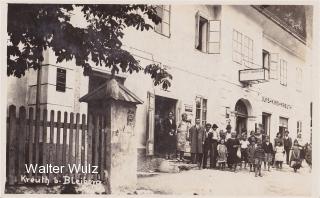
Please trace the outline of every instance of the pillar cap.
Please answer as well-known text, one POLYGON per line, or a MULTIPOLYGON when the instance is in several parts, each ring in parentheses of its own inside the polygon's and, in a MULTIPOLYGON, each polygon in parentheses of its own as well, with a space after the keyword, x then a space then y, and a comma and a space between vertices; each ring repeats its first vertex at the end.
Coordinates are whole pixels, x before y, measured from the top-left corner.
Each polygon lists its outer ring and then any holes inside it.
POLYGON ((100 100, 104 100, 113 99, 118 101, 122 101, 130 103, 138 104, 142 104, 144 102, 123 85, 119 83, 113 78, 109 79, 103 84, 79 99, 80 102, 87 102, 100 100))

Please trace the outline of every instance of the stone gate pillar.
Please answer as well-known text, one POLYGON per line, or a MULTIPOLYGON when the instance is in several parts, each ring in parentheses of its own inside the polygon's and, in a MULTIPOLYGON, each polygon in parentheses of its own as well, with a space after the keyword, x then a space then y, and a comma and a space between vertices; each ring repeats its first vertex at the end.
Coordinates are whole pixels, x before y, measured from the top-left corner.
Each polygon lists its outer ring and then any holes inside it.
POLYGON ((134 131, 136 112, 136 105, 142 103, 142 101, 124 86, 120 84, 114 79, 110 79, 104 84, 81 98, 80 101, 88 103, 88 112, 92 114, 101 114, 105 115, 106 128, 105 129, 107 138, 105 147, 106 171, 105 169, 107 183, 105 187, 107 192, 113 194, 125 190, 132 191, 136 189, 137 177, 137 150, 134 131))

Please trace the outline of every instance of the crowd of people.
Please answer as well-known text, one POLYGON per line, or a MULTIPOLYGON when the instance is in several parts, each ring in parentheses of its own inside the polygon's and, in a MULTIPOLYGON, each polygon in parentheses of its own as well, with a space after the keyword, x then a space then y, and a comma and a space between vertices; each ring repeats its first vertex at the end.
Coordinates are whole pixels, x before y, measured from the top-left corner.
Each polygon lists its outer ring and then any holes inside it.
POLYGON ((249 137, 247 130, 242 130, 241 133, 232 132, 232 128, 230 124, 227 125, 226 130, 219 130, 217 124, 206 123, 203 127, 199 119, 195 119, 195 124, 191 127, 186 114, 182 114, 182 121, 177 125, 173 119, 173 113, 170 112, 168 118, 164 122, 164 135, 166 144, 163 148, 166 154, 166 158, 171 159, 174 154, 178 161, 187 161, 198 165, 199 169, 206 168, 225 170, 227 169, 236 172, 238 167, 241 169, 249 167, 250 172, 255 172, 255 176, 262 176, 261 171, 262 165, 266 171, 270 171, 270 168, 282 169, 284 162, 294 169, 295 173, 300 167, 304 158, 311 168, 311 144, 304 144, 300 132, 293 142, 287 130, 284 134, 279 132, 273 142, 270 141, 270 137, 265 134, 258 131, 251 131, 249 137), (191 161, 185 159, 184 154, 188 146, 190 147, 191 161))

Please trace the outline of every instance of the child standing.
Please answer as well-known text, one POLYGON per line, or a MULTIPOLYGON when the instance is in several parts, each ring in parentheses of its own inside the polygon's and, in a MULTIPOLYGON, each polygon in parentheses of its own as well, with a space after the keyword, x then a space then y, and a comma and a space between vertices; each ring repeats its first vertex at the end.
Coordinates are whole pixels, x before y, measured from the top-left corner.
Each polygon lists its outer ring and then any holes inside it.
POLYGON ((262 161, 263 161, 265 157, 265 153, 262 147, 261 141, 259 138, 257 141, 257 145, 254 151, 255 173, 255 177, 257 177, 259 173, 260 178, 261 177, 262 177, 261 173, 261 169, 262 161))
POLYGON ((220 143, 217 147, 218 155, 218 160, 219 168, 220 170, 224 170, 225 169, 225 165, 227 160, 227 148, 225 144, 225 140, 221 138, 220 143))
POLYGON ((250 143, 247 149, 248 162, 250 167, 250 171, 251 173, 254 168, 254 160, 255 144, 255 140, 251 140, 253 141, 250 141, 250 143))
POLYGON ((275 148, 275 159, 276 167, 282 169, 282 164, 284 160, 284 153, 285 151, 283 145, 282 146, 281 142, 280 142, 275 143, 277 144, 275 148))
POLYGON ((247 141, 247 136, 244 132, 243 134, 240 141, 241 147, 241 162, 242 162, 240 165, 240 168, 242 168, 242 163, 243 163, 244 163, 244 167, 245 169, 248 161, 248 153, 247 149, 249 144, 250 144, 248 140, 247 141))
POLYGON ((272 163, 273 153, 273 146, 271 142, 270 141, 269 137, 268 136, 265 138, 265 142, 263 142, 262 147, 263 148, 265 153, 264 166, 264 170, 266 170, 266 164, 268 167, 268 171, 270 171, 270 167, 272 163))
POLYGON ((301 166, 301 161, 300 154, 301 156, 300 151, 299 144, 296 140, 294 143, 294 147, 293 145, 292 150, 290 162, 291 167, 294 169, 294 172, 298 172, 297 171, 301 166))
POLYGON ((236 172, 236 168, 240 160, 240 159, 237 155, 238 148, 240 147, 240 142, 236 137, 236 133, 234 132, 231 133, 231 138, 228 139, 226 143, 227 148, 228 152, 227 162, 230 169, 231 170, 233 170, 233 172, 236 172))

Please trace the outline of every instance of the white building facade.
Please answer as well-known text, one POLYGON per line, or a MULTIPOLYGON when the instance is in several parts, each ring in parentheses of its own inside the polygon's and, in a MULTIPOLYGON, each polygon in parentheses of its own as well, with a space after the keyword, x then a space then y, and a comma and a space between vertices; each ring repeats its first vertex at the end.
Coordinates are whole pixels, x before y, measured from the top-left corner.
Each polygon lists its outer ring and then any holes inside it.
MULTIPOLYGON (((172 5, 168 6, 158 6, 163 20, 161 24, 156 26, 155 30, 141 32, 133 29, 127 29, 123 41, 124 47, 132 53, 142 66, 152 63, 158 63, 164 65, 173 76, 172 85, 167 91, 153 85, 152 80, 142 72, 133 74, 118 74, 118 80, 145 102, 137 108, 135 132, 138 144, 138 150, 149 155, 153 155, 159 143, 155 139, 158 133, 157 126, 158 121, 165 118, 169 111, 174 111, 177 123, 181 118, 181 114, 185 112, 189 115, 189 119, 194 123, 195 118, 200 118, 203 123, 217 124, 220 130, 225 130, 226 125, 230 124, 234 131, 240 132, 244 127, 247 131, 263 129, 273 139, 279 131, 289 130, 292 138, 296 137, 297 132, 301 132, 304 140, 310 143, 311 127, 312 85, 312 73, 311 50, 307 42, 291 32, 258 8, 253 6, 217 5, 172 5), (239 71, 247 69, 259 69, 265 73, 263 80, 246 83, 239 80, 239 71)), ((87 103, 79 103, 79 98, 95 87, 105 82, 110 76, 109 70, 102 67, 95 67, 93 74, 89 77, 83 75, 82 68, 76 67, 73 61, 56 64, 54 53, 46 51, 42 72, 40 105, 48 109, 80 113, 87 113, 87 103)), ((36 72, 30 71, 26 76, 18 80, 12 77, 8 77, 8 104, 31 106, 35 105, 36 83, 36 72)))

